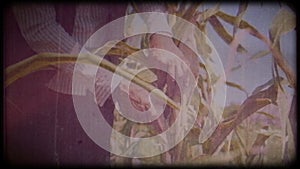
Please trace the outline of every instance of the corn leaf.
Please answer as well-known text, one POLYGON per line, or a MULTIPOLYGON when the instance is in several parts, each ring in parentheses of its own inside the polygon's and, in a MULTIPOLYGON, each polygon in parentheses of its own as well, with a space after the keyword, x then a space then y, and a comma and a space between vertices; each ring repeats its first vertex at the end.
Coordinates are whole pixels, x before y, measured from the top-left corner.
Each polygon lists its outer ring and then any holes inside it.
POLYGON ((213 154, 221 144, 226 138, 228 134, 230 134, 232 130, 242 122, 249 116, 272 102, 275 102, 277 98, 277 94, 278 90, 276 85, 272 85, 267 89, 250 96, 243 102, 240 108, 237 113, 237 116, 233 121, 224 123, 225 122, 221 122, 217 127, 210 137, 203 143, 203 152, 206 154, 213 154))
MULTIPOLYGON (((274 81, 274 79, 271 79, 265 83, 264 84, 257 87, 256 87, 252 93, 253 94, 255 94, 259 92, 265 88, 267 87, 275 84, 274 81)), ((279 77, 279 79, 280 81, 285 80, 281 77, 279 77)))
POLYGON ((115 55, 124 58, 133 53, 138 51, 139 49, 129 46, 128 44, 123 41, 116 43, 116 41, 110 41, 108 42, 100 48, 94 51, 93 54, 100 55, 115 55), (106 54, 105 52, 108 50, 108 51, 106 54))
POLYGON ((243 66, 240 64, 230 69, 232 71, 234 71, 239 69, 243 66))
POLYGON ((255 113, 260 114, 261 114, 272 119, 273 119, 277 118, 273 115, 269 113, 261 111, 259 111, 255 113))
MULTIPOLYGON (((65 54, 51 53, 41 53, 30 57, 6 68, 5 73, 6 78, 5 81, 5 88, 17 80, 24 77, 29 74, 42 69, 48 66, 60 64, 65 63, 76 63, 78 58, 76 55, 65 54)), ((99 63, 100 59, 98 56, 91 54, 87 54, 81 57, 84 57, 78 61, 81 63, 90 64, 101 67, 105 69, 115 73, 129 80, 131 80, 136 84, 142 87, 148 91, 151 92, 161 98, 167 100, 167 104, 174 109, 179 110, 179 106, 163 92, 152 85, 146 82, 138 77, 134 77, 131 73, 121 68, 119 68, 114 64, 105 59, 104 59, 99 63)))
POLYGON ((292 12, 287 10, 287 9, 284 8, 280 10, 274 18, 270 27, 270 31, 271 39, 273 42, 273 44, 276 44, 279 39, 280 36, 292 30, 296 27, 296 15, 292 12))
MULTIPOLYGON (((265 42, 267 41, 264 36, 260 33, 258 31, 255 27, 251 25, 247 22, 243 20, 241 20, 239 26, 240 29, 248 29, 250 30, 250 34, 255 37, 259 39, 264 41, 265 42)), ((217 16, 220 18, 224 21, 232 25, 234 25, 236 20, 236 17, 234 16, 232 16, 221 11, 220 11, 216 13, 216 17, 217 16)))
POLYGON ((200 21, 201 22, 199 23, 204 22, 210 18, 210 17, 215 15, 220 9, 220 4, 218 4, 213 7, 208 9, 203 12, 199 13, 198 18, 200 21))
POLYGON ((148 69, 145 69, 143 70, 137 74, 138 77, 143 80, 149 83, 152 83, 158 80, 158 78, 152 71, 148 69))
POLYGON ((251 56, 249 60, 252 60, 261 58, 265 56, 266 56, 271 53, 269 50, 264 50, 260 51, 256 53, 252 56, 251 56))
POLYGON ((239 84, 233 83, 235 82, 226 81, 226 85, 230 86, 231 87, 235 88, 243 92, 248 96, 248 92, 241 86, 239 84))
POLYGON ((261 151, 261 147, 265 145, 265 141, 270 137, 270 135, 258 134, 255 141, 250 150, 250 153, 246 160, 248 164, 251 164, 253 161, 256 155, 261 154, 259 153, 263 153, 259 151, 261 151))
MULTIPOLYGON (((209 19, 209 23, 211 24, 213 28, 216 32, 227 44, 231 44, 231 43, 233 40, 233 36, 231 36, 221 23, 216 16, 211 16, 209 19)), ((244 47, 239 44, 237 48, 237 51, 242 53, 246 53, 247 51, 244 47)))
POLYGON ((237 14, 237 15, 234 26, 233 31, 233 33, 234 37, 237 31, 237 27, 238 29, 243 16, 245 13, 247 9, 248 4, 246 3, 240 3, 239 8, 237 14))

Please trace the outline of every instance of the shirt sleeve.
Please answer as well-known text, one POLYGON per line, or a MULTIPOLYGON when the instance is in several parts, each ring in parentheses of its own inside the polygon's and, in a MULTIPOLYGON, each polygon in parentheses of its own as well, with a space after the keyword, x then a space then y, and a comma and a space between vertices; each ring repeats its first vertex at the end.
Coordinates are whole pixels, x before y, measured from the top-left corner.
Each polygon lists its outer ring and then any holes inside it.
POLYGON ((29 45, 34 51, 38 53, 43 52, 48 52, 69 53, 76 43, 76 41, 65 31, 61 25, 56 22, 56 13, 54 8, 52 5, 42 4, 35 4, 33 5, 19 5, 13 6, 13 10, 18 24, 21 32, 23 36, 29 45))

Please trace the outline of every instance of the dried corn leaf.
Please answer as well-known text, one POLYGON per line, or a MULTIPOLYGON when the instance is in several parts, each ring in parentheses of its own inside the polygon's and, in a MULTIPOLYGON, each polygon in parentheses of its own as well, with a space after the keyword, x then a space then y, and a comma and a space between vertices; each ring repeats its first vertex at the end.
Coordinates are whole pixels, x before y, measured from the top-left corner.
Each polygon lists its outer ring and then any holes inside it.
POLYGON ((211 165, 216 166, 216 165, 220 165, 224 166, 225 165, 229 165, 235 157, 236 158, 239 154, 239 152, 235 151, 231 151, 229 152, 221 152, 215 155, 200 155, 196 157, 191 160, 191 164, 211 165))
POLYGON ((268 136, 276 136, 277 138, 281 138, 281 130, 277 129, 271 129, 267 128, 269 129, 267 130, 263 128, 259 129, 261 130, 254 131, 256 132, 254 133, 261 134, 268 136))
MULTIPOLYGON (((209 19, 209 23, 211 24, 213 28, 216 32, 227 44, 231 44, 231 43, 233 40, 233 36, 231 36, 221 23, 216 16, 211 16, 209 19)), ((246 53, 247 51, 244 47, 239 44, 237 48, 237 51, 242 53, 246 53)))
POLYGON ((252 56, 251 56, 249 60, 252 60, 261 58, 265 56, 266 56, 271 53, 269 50, 264 50, 260 51, 256 53, 252 56))
POLYGON ((273 119, 277 118, 273 115, 269 113, 263 111, 259 111, 255 113, 260 114, 261 114, 272 119, 273 119))
POLYGON ((175 14, 178 10, 178 6, 180 5, 176 2, 169 2, 168 4, 167 2, 167 7, 168 13, 173 14, 175 14))
POLYGON ((276 85, 272 85, 272 86, 265 90, 257 93, 248 97, 242 104, 240 109, 239 109, 237 113, 237 117, 232 122, 228 123, 221 122, 212 134, 203 144, 203 152, 206 154, 213 154, 217 149, 223 141, 224 141, 228 134, 230 134, 232 130, 242 122, 249 116, 254 113, 258 110, 264 107, 272 102, 275 102, 277 98, 277 94, 278 90, 276 85))
POLYGON ((284 90, 281 84, 281 81, 279 77, 278 64, 277 66, 276 62, 273 62, 273 66, 275 73, 275 77, 273 74, 273 78, 277 85, 278 85, 282 92, 284 92, 284 90))
MULTIPOLYGON (((269 81, 264 84, 257 87, 256 87, 252 93, 253 94, 255 94, 259 92, 267 87, 275 84, 274 81, 274 79, 270 79, 269 81)), ((280 81, 284 80, 284 78, 280 77, 279 78, 280 81)))
POLYGON ((189 7, 187 9, 182 17, 183 18, 187 20, 191 20, 191 19, 195 14, 201 3, 191 3, 189 7))
POLYGON ((257 104, 268 104, 272 103, 272 100, 268 98, 258 98, 255 100, 257 104))
POLYGON ((223 119, 227 119, 233 116, 236 116, 236 114, 238 110, 240 107, 240 105, 232 104, 230 105, 225 107, 222 116, 223 114, 223 119))
POLYGON ((234 71, 239 69, 243 66, 240 64, 230 69, 232 71, 234 71))
POLYGON ((276 44, 279 39, 280 36, 292 30, 296 27, 296 15, 292 12, 287 10, 287 9, 284 8, 280 10, 274 18, 273 20, 269 32, 270 30, 271 39, 274 45, 275 44, 276 44))
POLYGON ((150 40, 149 37, 150 39, 150 34, 146 34, 142 36, 141 45, 140 44, 142 50, 143 49, 148 49, 150 47, 149 44, 150 40))
POLYGON ((280 115, 281 129, 281 136, 282 142, 281 140, 282 146, 282 154, 281 156, 283 159, 285 151, 287 144, 287 127, 289 115, 290 108, 290 104, 288 102, 288 94, 286 93, 284 93, 280 90, 278 90, 278 93, 279 97, 277 99, 277 103, 279 104, 278 108, 279 108, 280 115))
POLYGON ((158 80, 158 77, 149 69, 145 69, 141 71, 136 75, 139 77, 139 78, 149 83, 152 83, 158 80))
MULTIPOLYGON (((265 43, 266 41, 266 40, 264 36, 263 35, 259 33, 255 27, 251 25, 247 22, 243 20, 241 20, 239 26, 240 29, 248 29, 250 30, 250 34, 259 39, 264 41, 265 43)), ((236 24, 235 23, 236 17, 234 16, 229 15, 221 11, 220 11, 216 13, 216 17, 217 16, 223 20, 224 21, 232 25, 236 24)))
POLYGON ((240 146, 241 151, 240 149, 240 151, 245 154, 248 154, 248 152, 246 148, 246 140, 245 142, 244 137, 241 136, 240 132, 241 132, 239 128, 237 127, 238 128, 234 129, 234 132, 237 138, 238 143, 240 146))
POLYGON ((194 33, 195 41, 196 39, 197 49, 198 53, 202 56, 206 58, 211 58, 209 57, 212 52, 212 48, 210 47, 206 41, 206 36, 202 33, 200 34, 194 33))
POLYGON ((248 4, 246 3, 240 3, 239 8, 238 10, 236 19, 234 25, 233 29, 233 33, 234 37, 237 31, 237 27, 238 29, 243 16, 245 13, 247 9, 248 4))
POLYGON ((64 55, 62 54, 41 53, 36 55, 32 56, 6 68, 5 73, 5 87, 9 86, 11 84, 15 81, 29 74, 40 70, 49 66, 58 64, 67 63, 72 63, 76 62, 77 58, 77 57, 67 54, 64 55))
POLYGON ((99 66, 105 69, 115 73, 129 80, 142 87, 148 91, 163 99, 166 99, 168 105, 174 109, 179 110, 179 106, 163 92, 152 85, 137 77, 136 77, 127 71, 121 68, 117 69, 116 65, 110 62, 105 59, 102 59, 95 55, 91 54, 81 55, 82 57, 79 61, 76 55, 65 54, 51 53, 40 53, 8 67, 5 71, 5 77, 6 75, 5 83, 5 87, 9 86, 13 82, 29 74, 42 69, 48 66, 60 64, 65 63, 76 63, 77 60, 81 63, 91 64, 97 66, 99 66))
POLYGON ((248 96, 248 92, 240 85, 233 82, 227 81, 226 80, 226 85, 227 85, 231 87, 235 88, 243 92, 248 96))
POLYGON ((108 42, 100 48, 99 48, 93 52, 93 54, 105 56, 103 55, 115 55, 124 58, 130 55, 135 52, 139 51, 139 49, 132 47, 125 42, 121 41, 118 42, 114 41, 110 41, 108 42))
POLYGON ((258 134, 255 141, 250 150, 250 153, 246 160, 247 163, 250 164, 252 163, 256 155, 263 153, 261 149, 265 145, 265 141, 270 137, 270 135, 258 134))
MULTIPOLYGON (((291 86, 294 88, 296 87, 296 76, 294 71, 291 66, 290 66, 288 62, 282 54, 280 48, 280 44, 278 39, 277 42, 272 45, 274 46, 270 47, 272 54, 276 64, 280 67, 285 74, 291 86)), ((272 40, 271 34, 270 37, 272 40)), ((281 38, 279 37, 278 37, 279 39, 281 38)), ((270 32, 269 33, 270 35, 270 32)))
POLYGON ((209 18, 217 13, 220 9, 220 5, 219 3, 213 7, 208 9, 203 12, 199 13, 197 20, 199 20, 200 23, 204 22, 209 19, 209 18))
POLYGON ((184 5, 183 6, 182 2, 179 3, 179 8, 176 13, 177 16, 181 17, 186 13, 187 9, 187 5, 186 4, 184 5))

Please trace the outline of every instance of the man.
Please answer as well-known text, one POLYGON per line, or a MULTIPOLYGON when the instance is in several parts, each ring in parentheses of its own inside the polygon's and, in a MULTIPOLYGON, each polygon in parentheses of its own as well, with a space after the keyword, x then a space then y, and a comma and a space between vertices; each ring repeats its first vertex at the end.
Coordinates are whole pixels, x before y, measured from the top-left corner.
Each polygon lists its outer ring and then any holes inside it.
MULTIPOLYGON (((109 163, 109 152, 102 149, 92 142, 82 129, 78 121, 73 107, 71 82, 73 69, 73 65, 67 65, 59 66, 59 71, 53 76, 53 72, 49 71, 36 73, 17 82, 6 90, 7 105, 6 120, 6 137, 7 147, 6 151, 8 159, 13 163, 20 164, 33 164, 80 165, 85 164, 92 165, 109 163), (47 90, 47 87, 53 90, 47 90)), ((111 21, 124 15, 126 10, 127 4, 80 4, 76 6, 67 5, 33 4, 31 5, 22 5, 14 6, 13 9, 20 31, 27 43, 33 51, 37 53, 44 52, 52 52, 78 54, 81 48, 89 37, 102 26, 111 21)), ((183 57, 182 52, 176 47, 171 38, 156 34, 151 35, 151 46, 167 50, 183 57)), ((107 93, 100 100, 101 111, 108 122, 112 125, 113 117, 112 111, 114 106, 107 93)), ((142 99, 137 106, 148 104, 148 100, 144 96, 146 92, 135 87, 129 96, 133 101, 137 98, 142 99)), ((166 8, 162 5, 144 4, 139 5, 141 12, 148 11, 166 12, 166 8)), ((103 86, 96 87, 99 93, 104 93, 110 90, 110 83, 104 83, 103 86)), ((86 94, 86 89, 81 89, 80 84, 77 88, 73 89, 73 94, 83 95, 86 94)), ((101 74, 96 78, 100 81, 106 81, 101 74)), ((161 19, 161 25, 167 25, 166 19, 161 19)), ((171 33, 169 28, 165 27, 164 33, 171 33)), ((167 65, 172 62, 162 60, 161 63, 167 65)), ((22 45, 17 42, 13 42, 17 48, 22 45)), ((32 54, 22 53, 22 57, 27 56, 31 56, 32 54)), ((16 53, 12 56, 5 55, 7 57, 16 57, 16 53)), ((15 47, 10 46, 7 50, 11 50, 15 47)), ((151 18, 149 18, 148 22, 151 22, 151 18)))

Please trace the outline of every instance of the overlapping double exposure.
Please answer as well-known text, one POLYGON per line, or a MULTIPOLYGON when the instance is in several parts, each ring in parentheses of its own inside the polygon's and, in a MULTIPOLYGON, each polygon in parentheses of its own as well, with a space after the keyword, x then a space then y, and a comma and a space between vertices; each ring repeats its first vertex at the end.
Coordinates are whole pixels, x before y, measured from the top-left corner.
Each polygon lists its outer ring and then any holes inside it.
POLYGON ((14 33, 7 30, 8 36, 4 39, 6 44, 5 94, 6 156, 12 164, 35 164, 34 159, 43 154, 38 163, 46 164, 69 165, 85 164, 94 165, 203 165, 229 165, 238 166, 290 164, 295 159, 296 137, 296 61, 295 38, 296 16, 293 10, 286 4, 226 3, 148 3, 142 4, 134 3, 109 5, 105 4, 79 4, 75 8, 75 17, 66 19, 75 21, 71 23, 65 23, 59 5, 42 4, 36 5, 16 5, 12 7, 20 35, 34 53, 24 53, 21 60, 10 44, 21 48, 22 44, 9 35, 14 33), (113 13, 104 7, 116 8, 120 14, 113 13), (67 26, 72 26, 73 30, 67 30, 67 26))

